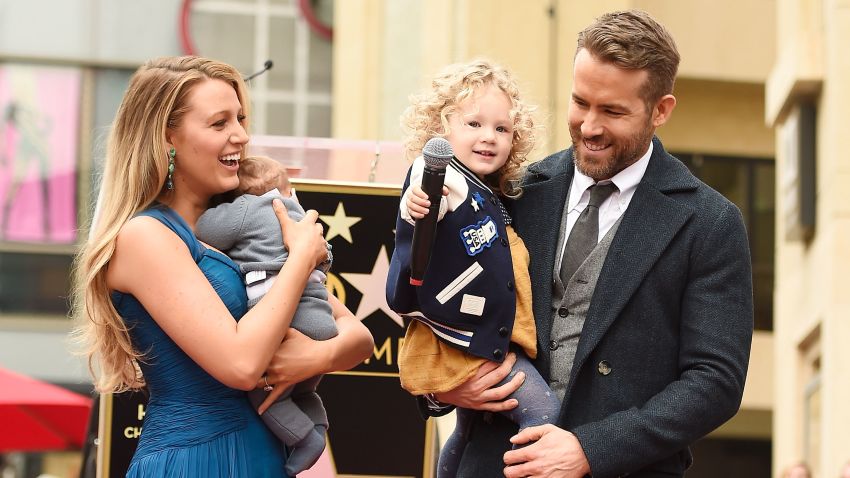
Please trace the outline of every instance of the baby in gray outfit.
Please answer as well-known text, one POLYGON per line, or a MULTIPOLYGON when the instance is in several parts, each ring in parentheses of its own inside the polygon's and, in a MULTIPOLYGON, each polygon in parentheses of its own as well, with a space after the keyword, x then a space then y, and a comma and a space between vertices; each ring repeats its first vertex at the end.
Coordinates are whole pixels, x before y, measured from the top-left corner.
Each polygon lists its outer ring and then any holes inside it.
MULTIPOLYGON (((260 156, 246 157, 240 162, 238 196, 233 202, 222 204, 205 212, 197 222, 196 235, 198 239, 226 253, 240 268, 245 280, 249 308, 255 305, 269 289, 288 256, 283 241, 280 225, 272 206, 273 199, 280 199, 286 207, 289 216, 298 222, 305 214, 290 186, 287 174, 282 164, 270 158, 260 156)), ((295 385, 286 391, 262 416, 264 423, 290 450, 285 469, 289 477, 307 469, 317 461, 325 447, 325 432, 328 426, 327 416, 316 388, 322 376, 317 376, 295 385)), ((325 285, 326 274, 330 266, 331 254, 329 249, 328 260, 312 272, 293 317, 290 326, 314 340, 327 340, 338 334, 325 285)), ((248 393, 253 406, 259 407, 268 394, 265 390, 258 389, 248 393)))

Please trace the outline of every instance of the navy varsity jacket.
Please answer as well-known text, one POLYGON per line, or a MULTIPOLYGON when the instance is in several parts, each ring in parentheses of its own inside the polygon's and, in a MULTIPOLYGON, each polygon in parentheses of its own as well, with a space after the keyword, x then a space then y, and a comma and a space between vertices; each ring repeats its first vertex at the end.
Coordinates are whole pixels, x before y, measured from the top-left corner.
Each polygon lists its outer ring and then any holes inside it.
POLYGON ((441 211, 442 218, 438 224, 430 261, 421 286, 409 285, 411 249, 414 227, 407 213, 406 198, 412 184, 420 184, 425 161, 418 157, 408 172, 404 185, 396 228, 395 246, 388 273, 386 294, 388 305, 400 315, 418 320, 428 326, 438 338, 459 349, 485 359, 501 362, 507 354, 516 311, 516 303, 511 255, 505 225, 511 220, 496 194, 471 171, 454 157, 447 168, 445 182, 451 194, 442 200, 441 211))

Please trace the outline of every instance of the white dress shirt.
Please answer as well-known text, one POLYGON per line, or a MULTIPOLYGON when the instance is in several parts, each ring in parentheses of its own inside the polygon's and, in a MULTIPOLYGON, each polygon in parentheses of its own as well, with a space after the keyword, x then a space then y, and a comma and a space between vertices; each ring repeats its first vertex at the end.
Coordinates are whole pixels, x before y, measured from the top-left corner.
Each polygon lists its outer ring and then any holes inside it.
MULTIPOLYGON (((640 159, 617 174, 609 180, 600 181, 600 184, 614 183, 618 190, 612 193, 599 207, 599 229, 598 240, 601 240, 627 209, 637 187, 645 173, 653 150, 653 145, 651 141, 647 150, 640 159)), ((589 188, 597 183, 594 180, 580 172, 574 164, 574 173, 569 193, 567 205, 568 212, 564 239, 558 261, 558 270, 560 268, 567 240, 571 231, 579 216, 588 205, 590 197, 589 188)))

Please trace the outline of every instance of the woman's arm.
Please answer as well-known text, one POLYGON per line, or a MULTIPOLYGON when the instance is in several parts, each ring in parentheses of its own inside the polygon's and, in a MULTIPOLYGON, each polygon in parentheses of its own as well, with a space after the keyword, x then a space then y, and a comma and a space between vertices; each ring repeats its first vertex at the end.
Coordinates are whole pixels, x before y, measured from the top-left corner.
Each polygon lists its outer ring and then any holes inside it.
MULTIPOLYGON (((374 346, 374 340, 368 329, 333 295, 329 295, 329 299, 339 333, 336 337, 323 341, 315 341, 294 329, 290 329, 281 345, 274 354, 267 370, 267 381, 275 386, 275 390, 271 392, 259 409, 261 414, 281 394, 292 385, 311 377, 341 370, 349 370, 371 356, 374 346)), ((262 381, 256 385, 263 385, 262 381)))
POLYGON ((237 323, 202 272, 196 265, 183 241, 157 220, 146 217, 135 217, 121 229, 107 273, 107 283, 111 289, 132 294, 176 344, 207 372, 227 386, 246 390, 253 389, 285 335, 309 275, 315 266, 327 257, 326 247, 315 211, 310 211, 300 223, 292 221, 281 204, 277 203, 275 208, 290 255, 280 272, 280 276, 266 296, 237 323))
POLYGON ((329 294, 329 301, 332 307, 339 334, 344 339, 334 344, 330 344, 332 349, 329 357, 328 366, 323 373, 350 369, 356 366, 371 356, 374 349, 374 340, 372 334, 362 322, 354 317, 351 311, 334 296, 329 294))

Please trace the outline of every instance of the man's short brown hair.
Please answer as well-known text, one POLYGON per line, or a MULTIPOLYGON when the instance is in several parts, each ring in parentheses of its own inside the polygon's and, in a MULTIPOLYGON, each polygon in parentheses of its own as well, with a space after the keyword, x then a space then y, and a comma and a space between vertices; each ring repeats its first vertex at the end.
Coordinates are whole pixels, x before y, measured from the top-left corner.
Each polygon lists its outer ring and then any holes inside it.
POLYGON ((603 61, 612 63, 621 68, 633 70, 647 70, 648 76, 640 94, 649 110, 662 96, 672 93, 680 58, 675 42, 667 30, 647 13, 639 10, 611 12, 601 16, 578 35, 576 55, 581 49, 585 49, 595 57, 603 61))

